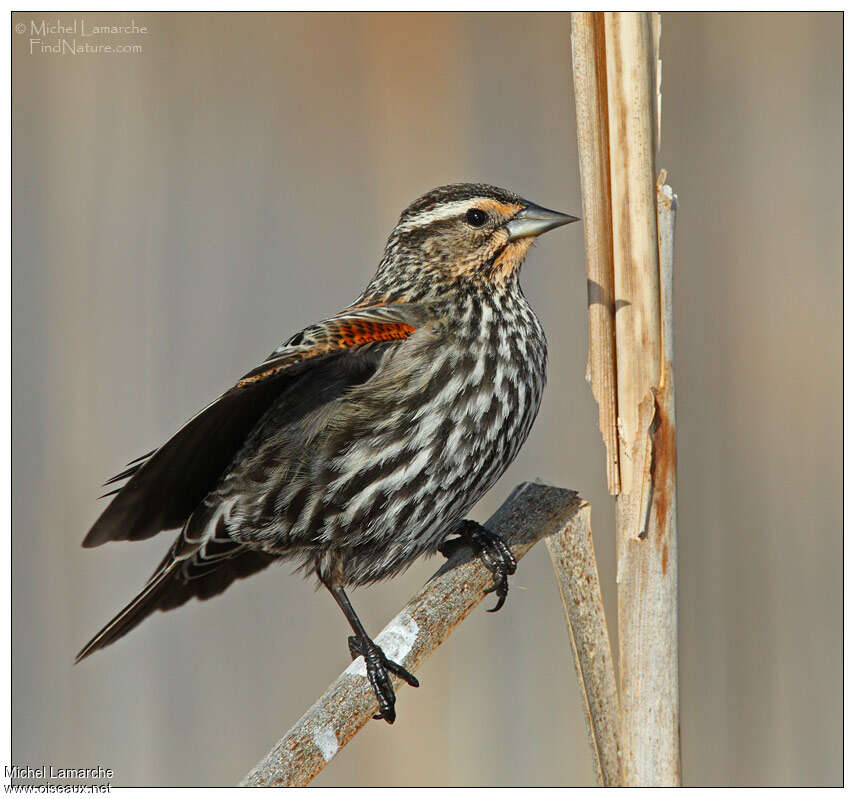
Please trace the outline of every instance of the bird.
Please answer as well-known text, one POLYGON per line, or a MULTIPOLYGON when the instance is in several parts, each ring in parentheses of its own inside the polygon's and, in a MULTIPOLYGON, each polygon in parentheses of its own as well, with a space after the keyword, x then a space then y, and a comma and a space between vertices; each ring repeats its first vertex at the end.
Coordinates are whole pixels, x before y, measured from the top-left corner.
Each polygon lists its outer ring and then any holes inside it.
POLYGON ((75 663, 124 636, 156 610, 168 611, 195 597, 204 601, 276 561, 290 561, 329 590, 353 630, 347 644, 352 658, 363 656, 379 709, 374 717, 394 723, 396 698, 390 674, 417 688, 418 678, 388 657, 366 632, 345 590, 396 576, 420 556, 471 549, 492 572, 497 611, 504 603, 516 562, 504 539, 464 516, 505 471, 525 442, 539 409, 546 378, 547 345, 544 331, 520 286, 520 268, 537 236, 578 218, 539 206, 508 190, 486 184, 460 183, 435 188, 406 207, 389 237, 376 272, 358 299, 338 313, 298 331, 158 448, 133 461, 104 486, 123 483, 103 496, 113 496, 82 542, 87 549, 112 541, 139 541, 170 530, 178 532, 167 553, 138 594, 79 651, 75 663))

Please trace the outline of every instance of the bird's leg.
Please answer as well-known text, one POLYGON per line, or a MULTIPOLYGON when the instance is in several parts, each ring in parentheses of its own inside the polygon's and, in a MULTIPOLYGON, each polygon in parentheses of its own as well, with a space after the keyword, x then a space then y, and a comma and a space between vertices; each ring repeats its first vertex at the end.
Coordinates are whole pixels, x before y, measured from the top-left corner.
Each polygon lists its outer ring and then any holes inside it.
POLYGON ((460 537, 444 541, 439 550, 445 557, 450 558, 463 547, 471 548, 491 572, 495 582, 485 593, 495 591, 498 599, 496 606, 487 612, 496 612, 504 605, 508 592, 508 576, 516 572, 517 562, 504 539, 488 530, 478 523, 470 520, 462 520, 457 528, 452 531, 460 537))
POLYGON ((367 634, 343 588, 338 585, 334 585, 322 580, 344 613, 355 634, 348 638, 350 654, 355 659, 361 655, 365 660, 367 676, 379 703, 379 713, 374 716, 375 719, 384 719, 391 725, 396 719, 395 705, 396 699, 389 675, 389 671, 414 687, 420 686, 417 678, 399 664, 387 659, 382 650, 367 634))

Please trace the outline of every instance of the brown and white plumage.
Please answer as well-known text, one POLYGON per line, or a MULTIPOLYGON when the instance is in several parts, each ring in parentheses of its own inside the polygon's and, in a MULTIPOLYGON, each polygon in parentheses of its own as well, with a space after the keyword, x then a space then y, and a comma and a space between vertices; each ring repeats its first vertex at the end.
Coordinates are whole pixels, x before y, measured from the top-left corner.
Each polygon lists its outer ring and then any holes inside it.
MULTIPOLYGON (((529 204, 511 192, 483 185, 461 184, 435 190, 409 206, 391 235, 376 275, 357 301, 342 312, 291 337, 266 360, 192 420, 159 449, 136 462, 115 479, 128 479, 85 538, 84 547, 112 540, 140 540, 166 529, 181 528, 178 537, 142 592, 79 653, 78 660, 122 636, 153 611, 174 608, 192 597, 207 598, 280 558, 291 559, 317 575, 342 605, 343 586, 369 583, 396 574, 421 554, 435 552, 460 523, 465 513, 504 472, 527 437, 539 407, 545 381, 546 343, 542 328, 518 285, 519 268, 536 234, 573 219, 529 204)), ((395 714, 376 687, 385 719, 395 714)))

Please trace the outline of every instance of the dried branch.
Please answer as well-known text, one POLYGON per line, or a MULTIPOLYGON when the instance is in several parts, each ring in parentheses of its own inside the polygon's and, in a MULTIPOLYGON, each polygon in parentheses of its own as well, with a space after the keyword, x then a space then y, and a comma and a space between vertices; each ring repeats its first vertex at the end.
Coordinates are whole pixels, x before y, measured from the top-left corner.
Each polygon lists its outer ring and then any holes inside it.
POLYGON ((606 78, 604 29, 602 15, 589 12, 573 12, 572 17, 572 49, 578 144, 586 250, 588 297, 589 343, 587 377, 599 409, 599 425, 606 450, 606 467, 609 492, 615 496, 621 491, 617 430, 614 273, 612 254, 612 244, 607 83, 606 78))
POLYGON ((550 555, 561 595, 570 636, 576 670, 586 711, 586 722, 593 753, 594 767, 599 783, 606 787, 620 786, 622 779, 619 744, 620 736, 620 712, 617 687, 590 525, 590 506, 585 503, 574 517, 572 522, 545 541, 550 555))
MULTIPOLYGON (((308 784, 377 711, 377 702, 365 676, 364 661, 361 657, 354 661, 246 777, 241 784, 245 786, 302 786, 308 784)), ((491 573, 470 553, 461 552, 445 564, 375 639, 387 656, 415 672, 418 666, 481 601, 492 580, 491 573)), ((487 523, 489 529, 505 537, 518 560, 541 538, 563 532, 576 525, 579 512, 585 505, 575 492, 542 484, 526 483, 519 486, 487 523)), ((393 678, 394 685, 400 686, 400 680, 393 678)))

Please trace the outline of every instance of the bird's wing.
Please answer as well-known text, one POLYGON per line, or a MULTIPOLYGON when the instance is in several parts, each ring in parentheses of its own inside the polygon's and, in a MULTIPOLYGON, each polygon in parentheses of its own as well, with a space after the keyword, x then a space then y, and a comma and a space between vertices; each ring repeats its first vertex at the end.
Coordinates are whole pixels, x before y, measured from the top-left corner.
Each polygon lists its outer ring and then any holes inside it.
POLYGON ((331 385, 337 392, 368 379, 377 369, 379 353, 405 339, 432 318, 426 306, 405 303, 350 308, 335 317, 306 328, 279 347, 268 358, 187 423, 161 447, 138 459, 107 484, 129 478, 125 485, 111 493, 116 494, 82 542, 88 548, 113 540, 141 540, 161 531, 181 527, 220 478, 267 409, 298 377, 306 382, 306 393, 317 397, 318 404, 330 400, 331 385))

